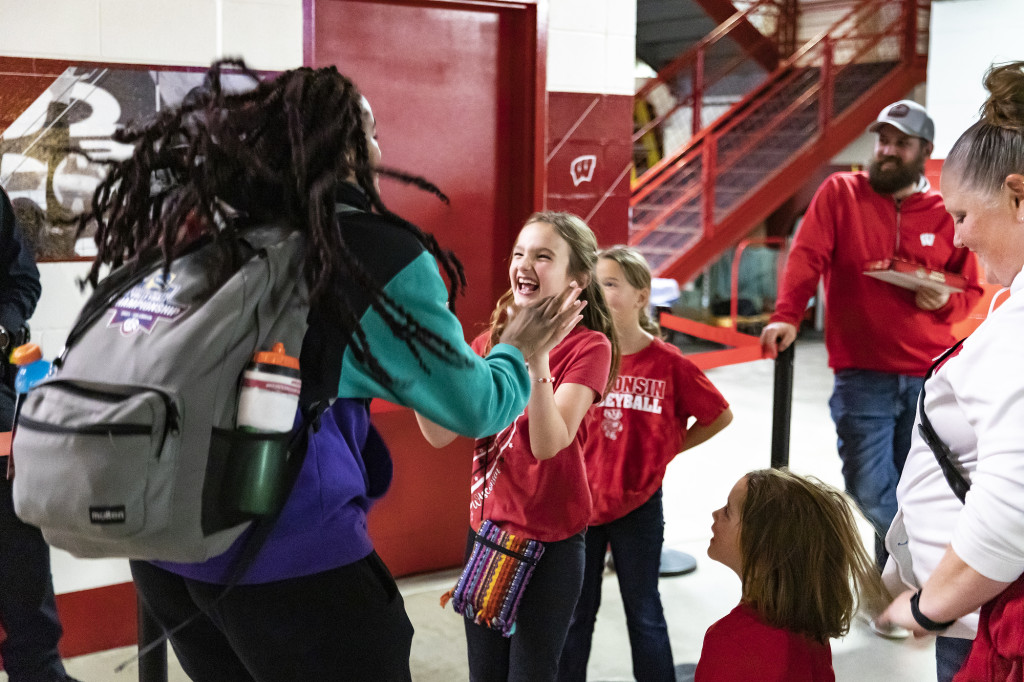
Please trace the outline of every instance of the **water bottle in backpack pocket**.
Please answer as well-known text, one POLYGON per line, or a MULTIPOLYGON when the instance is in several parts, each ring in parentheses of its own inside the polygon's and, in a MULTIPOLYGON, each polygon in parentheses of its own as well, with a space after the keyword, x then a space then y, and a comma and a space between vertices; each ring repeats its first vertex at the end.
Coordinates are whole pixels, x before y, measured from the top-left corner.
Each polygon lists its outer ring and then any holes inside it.
POLYGON ((288 444, 299 402, 301 383, 298 358, 286 355, 284 344, 276 342, 270 351, 257 352, 242 374, 235 430, 215 430, 213 447, 224 450, 225 465, 226 497, 237 512, 258 516, 271 513, 284 503, 288 444))

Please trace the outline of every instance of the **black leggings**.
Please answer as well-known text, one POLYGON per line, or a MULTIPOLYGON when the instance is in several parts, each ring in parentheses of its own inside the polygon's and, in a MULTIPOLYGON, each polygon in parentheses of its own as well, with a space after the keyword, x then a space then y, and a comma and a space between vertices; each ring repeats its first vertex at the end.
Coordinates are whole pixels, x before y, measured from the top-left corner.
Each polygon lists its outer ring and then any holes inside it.
POLYGON ((199 618, 169 638, 184 671, 194 682, 294 682, 298 680, 400 682, 410 680, 409 659, 413 628, 405 612, 403 600, 390 573, 375 552, 358 562, 317 574, 264 584, 236 586, 216 604, 225 587, 184 578, 145 562, 131 561, 131 570, 143 604, 166 631, 201 611, 199 618))
MULTIPOLYGON (((545 544, 545 550, 523 594, 515 629, 511 637, 505 638, 498 632, 465 619, 465 626, 471 682, 552 682, 556 679, 559 660, 576 603, 582 587, 584 560, 584 534, 580 533, 565 540, 545 544)), ((470 532, 467 553, 471 551, 474 533, 470 532)))

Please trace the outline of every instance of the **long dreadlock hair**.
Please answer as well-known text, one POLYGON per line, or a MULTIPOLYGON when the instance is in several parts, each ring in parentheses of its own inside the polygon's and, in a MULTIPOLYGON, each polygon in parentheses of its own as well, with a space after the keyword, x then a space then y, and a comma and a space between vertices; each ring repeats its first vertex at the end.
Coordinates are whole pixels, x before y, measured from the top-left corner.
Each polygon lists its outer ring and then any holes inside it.
POLYGON ((91 212, 81 217, 79 235, 95 219, 97 256, 85 280, 95 286, 104 266, 141 268, 151 254, 162 254, 165 270, 180 250, 200 236, 209 236, 230 257, 239 231, 252 224, 281 220, 307 235, 305 271, 312 306, 317 306, 351 336, 353 354, 385 385, 392 380, 372 353, 346 292, 353 283, 370 293, 370 304, 425 369, 421 350, 453 363, 458 356, 444 339, 419 325, 412 314, 387 295, 345 243, 335 215, 336 191, 350 177, 364 191, 376 213, 413 235, 435 257, 448 278, 451 306, 466 284, 462 265, 450 251, 441 249, 434 237, 386 209, 375 186, 374 174, 386 175, 431 192, 447 204, 447 197, 427 180, 391 169, 371 167, 362 115, 362 96, 352 81, 332 67, 294 69, 266 82, 237 58, 215 62, 207 72, 203 88, 193 92, 180 107, 163 112, 146 124, 117 131, 115 140, 135 145, 131 158, 109 164, 109 173, 94 193, 91 212), (253 78, 256 87, 244 92, 228 92, 222 79, 226 72, 253 78))

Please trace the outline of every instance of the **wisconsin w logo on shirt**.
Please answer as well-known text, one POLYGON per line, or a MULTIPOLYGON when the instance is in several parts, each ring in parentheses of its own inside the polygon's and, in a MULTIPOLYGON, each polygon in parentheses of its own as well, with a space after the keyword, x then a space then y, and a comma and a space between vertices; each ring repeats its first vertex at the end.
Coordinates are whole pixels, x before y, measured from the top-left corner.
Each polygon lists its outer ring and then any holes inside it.
POLYGON ((920 236, 922 246, 933 246, 935 241, 935 233, 922 233, 920 236))

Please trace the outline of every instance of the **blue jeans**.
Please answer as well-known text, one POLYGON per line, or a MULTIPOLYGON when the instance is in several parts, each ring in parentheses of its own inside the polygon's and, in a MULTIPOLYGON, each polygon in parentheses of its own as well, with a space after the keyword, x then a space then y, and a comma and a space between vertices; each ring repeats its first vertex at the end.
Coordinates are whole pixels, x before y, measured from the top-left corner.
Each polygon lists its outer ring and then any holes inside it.
POLYGON ((606 546, 610 544, 625 612, 632 654, 634 678, 646 682, 674 682, 676 678, 666 622, 658 589, 659 570, 664 534, 662 494, 660 488, 647 502, 625 516, 605 525, 589 527, 586 534, 586 555, 583 586, 559 665, 559 681, 564 682, 585 682, 593 631, 600 603, 606 546))
POLYGON ((835 374, 834 391, 829 403, 832 417, 836 425, 839 454, 843 463, 842 471, 846 488, 876 532, 876 552, 880 565, 884 565, 885 551, 881 543, 897 510, 896 489, 910 446, 918 398, 924 378, 867 370, 841 370, 835 374))
POLYGON ((13 508, 11 482, 6 479, 7 457, 0 457, 0 620, 7 635, 0 648, 5 668, 13 682, 56 682, 68 679, 57 648, 62 632, 56 608, 50 565, 50 551, 38 528, 23 523, 16 516, 13 508))
MULTIPOLYGON (((562 541, 545 543, 544 552, 522 595, 514 633, 506 639, 501 633, 464 619, 471 682, 551 682, 556 681, 559 658, 583 579, 584 539, 582 532, 562 541)), ((467 560, 472 547, 474 534, 470 532, 467 547, 467 560)))
POLYGON ((973 640, 952 637, 938 636, 936 642, 937 682, 950 682, 966 661, 970 653, 973 644, 973 640))

